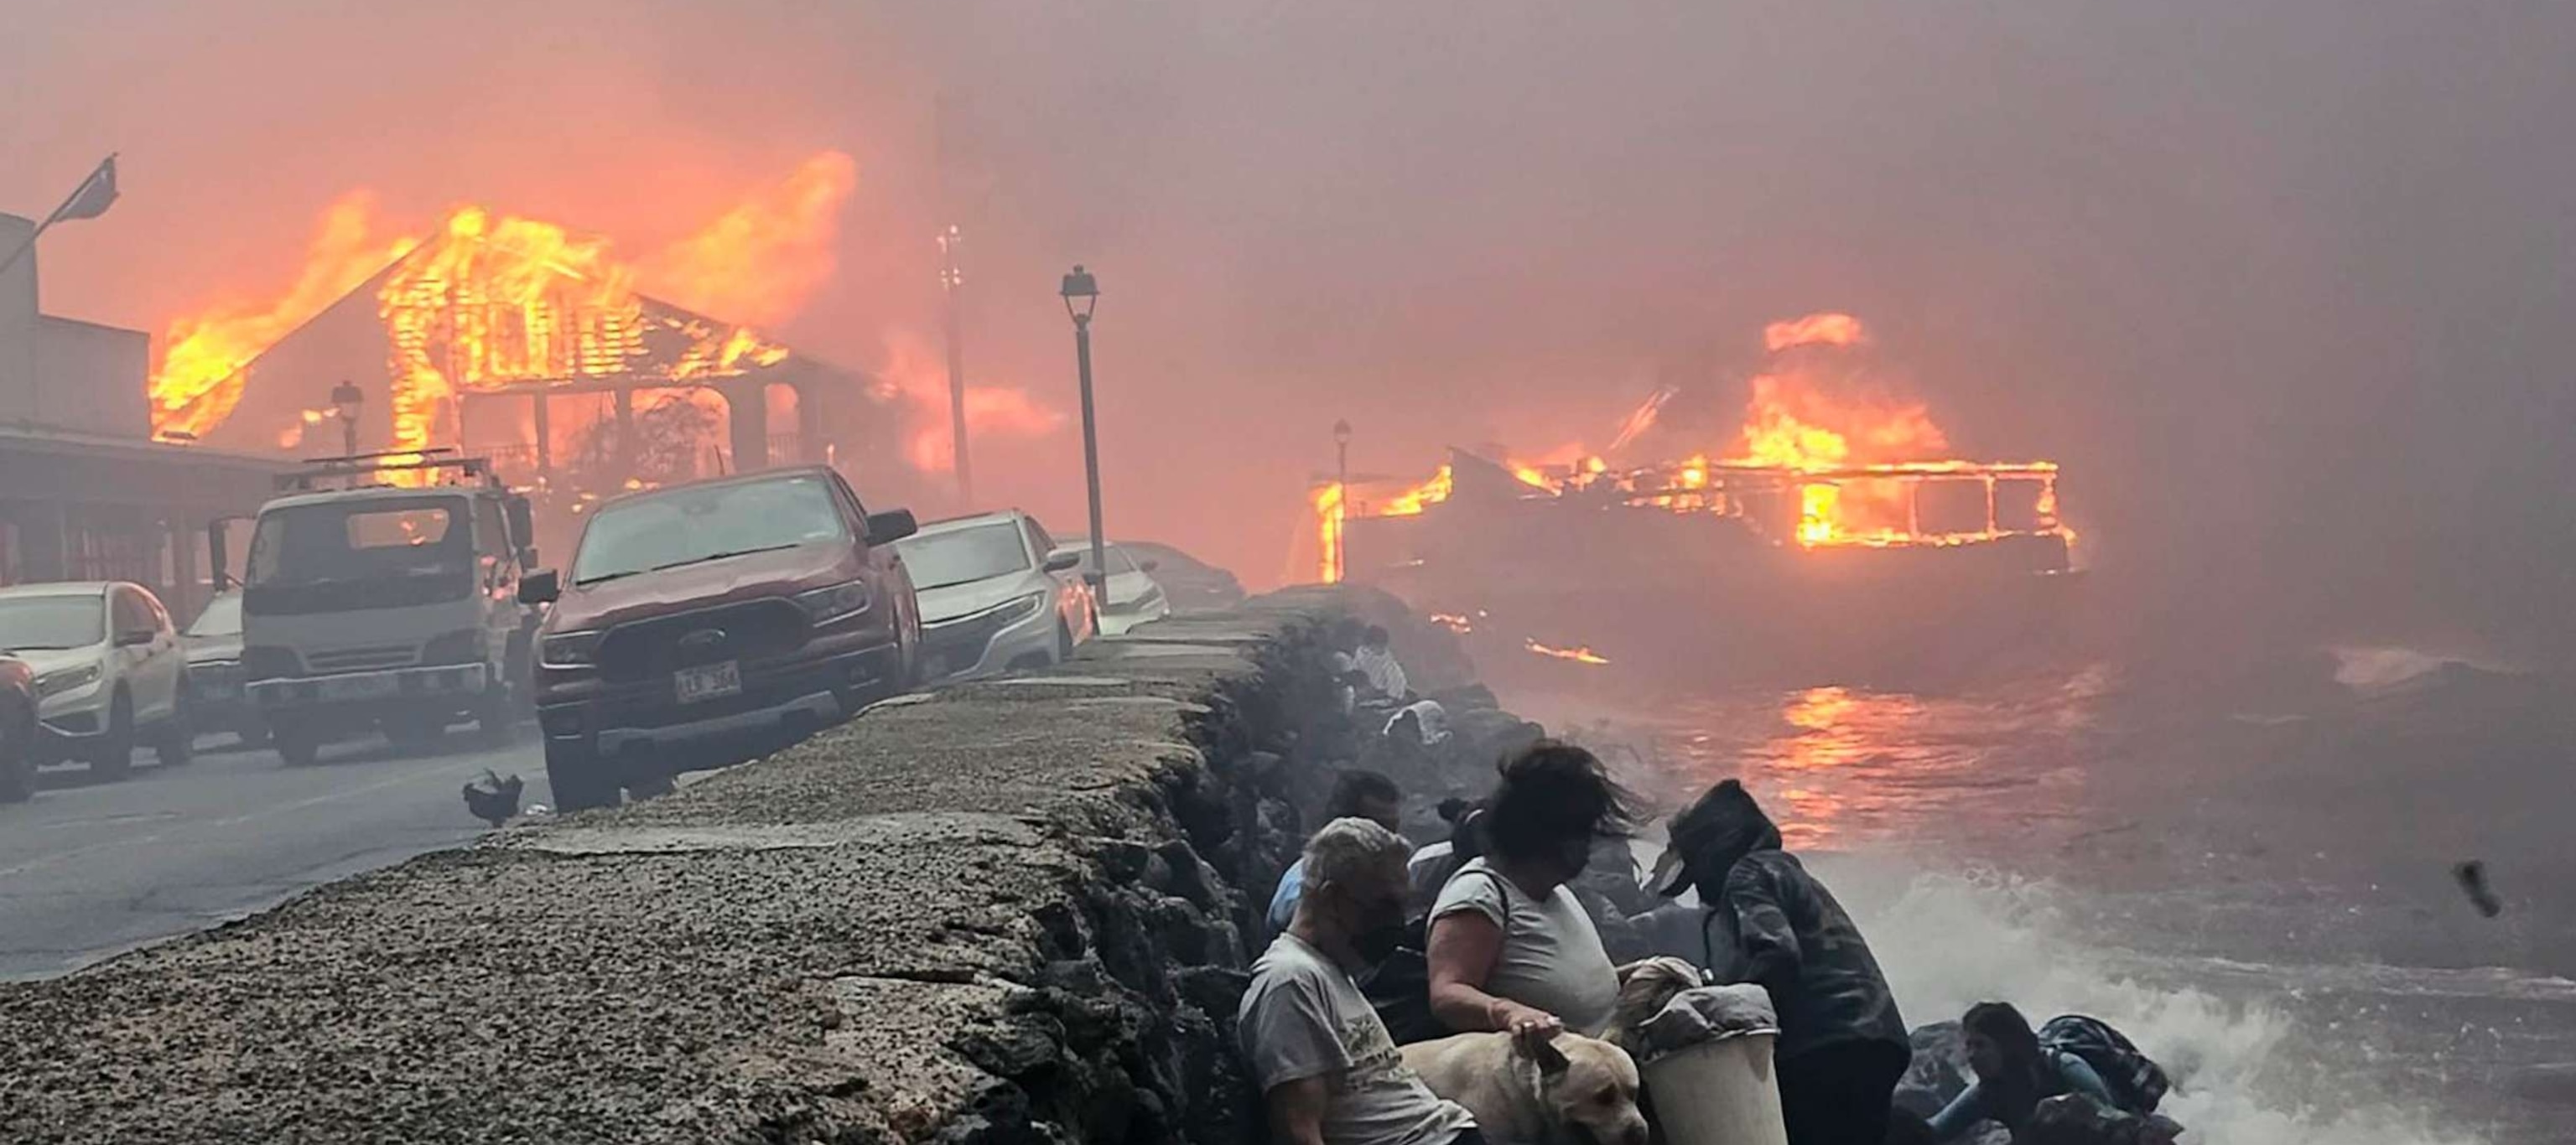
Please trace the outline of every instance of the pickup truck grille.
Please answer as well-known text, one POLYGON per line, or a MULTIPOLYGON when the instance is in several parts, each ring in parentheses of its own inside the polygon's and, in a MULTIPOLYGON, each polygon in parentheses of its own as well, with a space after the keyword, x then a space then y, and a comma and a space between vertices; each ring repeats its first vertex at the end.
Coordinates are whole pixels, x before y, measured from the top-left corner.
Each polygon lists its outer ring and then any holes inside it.
POLYGON ((785 598, 771 598, 626 623, 612 628, 602 639, 597 660, 603 678, 620 682, 648 679, 687 665, 726 660, 756 660, 794 651, 805 644, 809 628, 804 612, 785 598))
POLYGON ((407 644, 344 648, 306 653, 305 662, 312 671, 325 674, 410 666, 418 660, 418 646, 407 644))

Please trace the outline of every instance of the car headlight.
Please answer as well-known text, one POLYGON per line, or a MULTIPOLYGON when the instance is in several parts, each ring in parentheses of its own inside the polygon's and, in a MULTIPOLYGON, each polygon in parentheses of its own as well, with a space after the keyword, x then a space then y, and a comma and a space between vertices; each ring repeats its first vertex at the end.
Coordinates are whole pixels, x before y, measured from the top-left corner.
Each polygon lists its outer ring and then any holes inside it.
POLYGON ((1004 625, 1014 624, 1037 614, 1046 603, 1049 594, 1041 592, 1020 597, 997 608, 994 613, 998 622, 1004 625))
POLYGON ((603 633, 598 631, 578 631, 549 635, 543 638, 540 645, 541 661, 544 666, 558 668, 595 666, 595 658, 603 633))
POLYGON ((76 667, 55 670, 37 678, 35 686, 40 698, 46 698, 93 684, 101 678, 101 666, 93 663, 76 667))
POLYGON ((853 580, 843 583, 802 593, 794 598, 795 602, 806 614, 811 623, 818 626, 830 624, 867 611, 873 606, 873 591, 865 580, 853 580))
POLYGON ((482 663, 486 658, 486 634, 484 630, 477 628, 454 631, 440 635, 425 644, 421 662, 424 666, 433 666, 482 663))

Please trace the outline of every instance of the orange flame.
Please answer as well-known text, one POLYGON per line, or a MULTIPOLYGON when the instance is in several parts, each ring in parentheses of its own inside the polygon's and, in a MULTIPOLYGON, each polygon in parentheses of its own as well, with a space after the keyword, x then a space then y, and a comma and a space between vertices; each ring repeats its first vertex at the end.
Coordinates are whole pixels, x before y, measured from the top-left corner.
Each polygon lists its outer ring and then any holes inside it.
POLYGON ((356 190, 328 206, 307 250, 304 266, 283 294, 264 304, 228 298, 196 314, 171 320, 158 344, 163 353, 149 385, 153 431, 159 437, 201 438, 227 418, 241 397, 239 372, 252 358, 417 245, 416 237, 389 238, 377 231, 374 194, 356 190))
POLYGON ((1838 312, 1819 312, 1792 319, 1770 322, 1765 329, 1764 340, 1766 351, 1775 354, 1788 349, 1809 345, 1848 347, 1867 341, 1867 332, 1858 319, 1851 315, 1838 312))
MULTIPOLYGON (((1339 484, 1327 482, 1316 486, 1310 497, 1318 523, 1317 531, 1320 559, 1317 579, 1322 583, 1338 583, 1348 571, 1343 556, 1343 534, 1349 507, 1344 504, 1345 491, 1339 484)), ((1381 502, 1361 501, 1357 506, 1362 516, 1377 517, 1411 516, 1423 513, 1428 506, 1446 501, 1453 491, 1454 469, 1445 463, 1425 483, 1405 488, 1381 502)), ((1355 491, 1365 494, 1366 484, 1358 485, 1355 491)))
MULTIPOLYGON (((169 352, 151 384, 156 432, 201 437, 223 422, 242 399, 246 363, 379 271, 389 271, 375 298, 387 337, 395 450, 415 451, 451 437, 453 402, 462 390, 520 382, 646 374, 684 380, 734 375, 782 362, 789 352, 743 326, 696 320, 665 306, 649 306, 636 289, 639 279, 676 303, 761 322, 786 318, 832 272, 838 208, 855 183, 855 163, 833 151, 811 158, 781 186, 755 195, 701 232, 634 267, 612 259, 605 238, 576 236, 557 225, 468 206, 452 211, 426 240, 370 238, 372 196, 363 190, 343 198, 327 212, 299 280, 284 297, 262 308, 230 303, 170 324, 169 352)), ((289 425, 278 439, 300 438, 302 426, 289 425)))
POLYGON ((1528 651, 1542 656, 1589 665, 1607 665, 1611 661, 1583 645, 1572 648, 1559 648, 1546 645, 1534 639, 1527 639, 1524 644, 1528 651))
MULTIPOLYGON (((880 397, 903 400, 912 406, 914 427, 905 440, 906 461, 921 473, 953 472, 955 460, 950 420, 950 397, 945 365, 938 353, 921 338, 900 331, 887 335, 887 364, 877 382, 880 397)), ((966 397, 970 458, 995 441, 1024 441, 1044 437, 1064 425, 1066 413, 1044 406, 1020 387, 968 385, 966 397)))
POLYGON ((849 155, 828 151, 807 160, 789 179, 734 208, 694 236, 669 247, 639 264, 637 277, 650 295, 689 309, 739 322, 773 325, 793 317, 816 288, 835 272, 839 209, 857 184, 856 163, 849 155))

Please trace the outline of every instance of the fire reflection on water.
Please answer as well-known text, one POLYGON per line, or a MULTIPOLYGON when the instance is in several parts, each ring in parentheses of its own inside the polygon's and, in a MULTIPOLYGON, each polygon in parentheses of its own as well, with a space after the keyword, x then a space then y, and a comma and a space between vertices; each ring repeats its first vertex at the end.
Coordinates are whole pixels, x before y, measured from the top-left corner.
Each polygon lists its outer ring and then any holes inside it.
POLYGON ((1846 849, 1962 841, 1991 843, 2018 824, 2079 814, 2084 794, 2081 762, 2091 754, 2106 673, 2094 668, 2046 684, 1955 694, 1932 694, 1842 686, 1690 697, 1646 717, 1607 720, 1578 735, 1586 741, 1641 743, 1649 772, 1628 777, 1665 807, 1676 807, 1719 779, 1739 777, 1763 803, 1793 848, 1846 849))

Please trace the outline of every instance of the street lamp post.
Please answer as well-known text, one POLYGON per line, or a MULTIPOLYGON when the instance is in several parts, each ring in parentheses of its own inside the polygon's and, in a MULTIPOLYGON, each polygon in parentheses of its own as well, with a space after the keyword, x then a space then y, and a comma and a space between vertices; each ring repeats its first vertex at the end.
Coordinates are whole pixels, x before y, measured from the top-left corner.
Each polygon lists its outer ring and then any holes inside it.
POLYGON ((965 378, 962 337, 961 303, 962 275, 959 259, 962 236, 958 227, 951 225, 937 239, 943 258, 941 273, 949 387, 953 463, 961 507, 971 512, 974 504, 972 472, 969 452, 965 378))
POLYGON ((331 390, 331 400, 342 426, 343 442, 343 456, 354 456, 357 452, 357 428, 359 415, 364 403, 364 392, 351 382, 344 379, 331 390))
POLYGON ((1337 508, 1332 524, 1334 539, 1334 581, 1338 583, 1346 579, 1347 567, 1347 538, 1346 523, 1352 511, 1348 491, 1348 448, 1353 432, 1352 427, 1346 419, 1339 419, 1332 428, 1337 451, 1336 485, 1335 489, 1337 508))
POLYGON ((1106 609, 1108 602, 1101 496, 1091 362, 1090 322, 1098 300, 1097 280, 1079 263, 1062 279, 1060 292, 1075 328, 1088 500, 1090 559, 1085 575, 1098 606, 1106 609))

